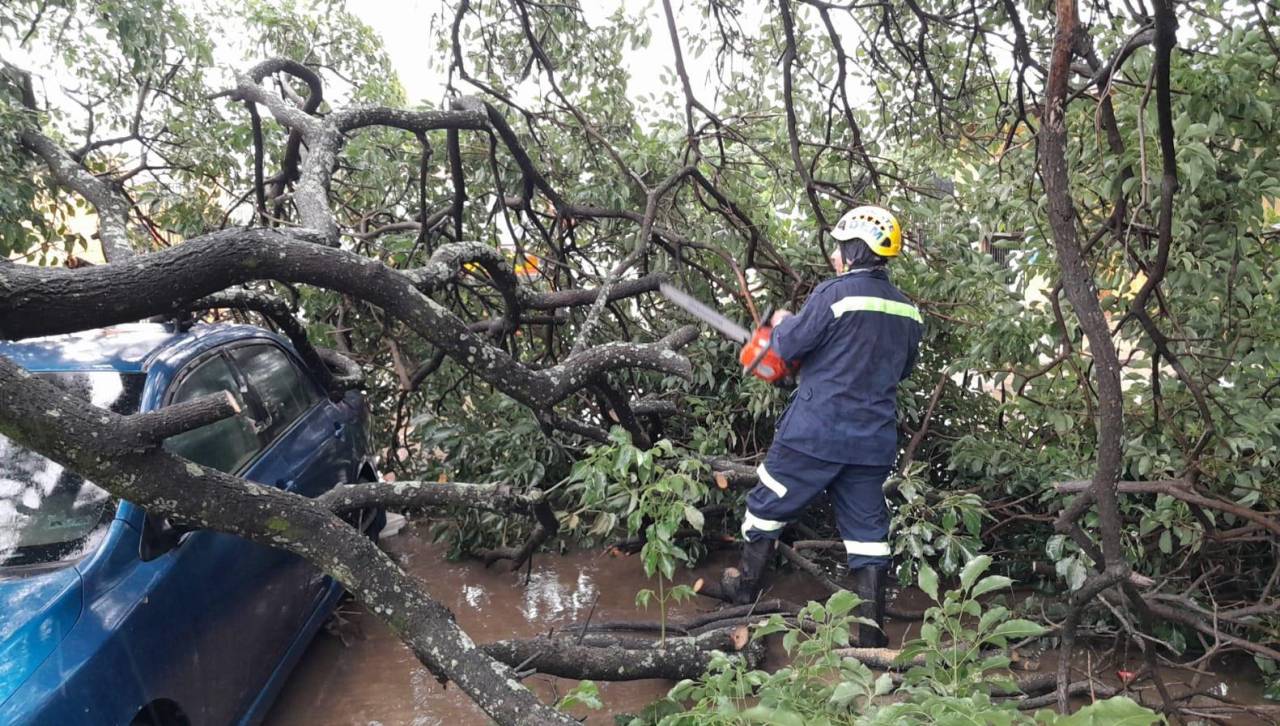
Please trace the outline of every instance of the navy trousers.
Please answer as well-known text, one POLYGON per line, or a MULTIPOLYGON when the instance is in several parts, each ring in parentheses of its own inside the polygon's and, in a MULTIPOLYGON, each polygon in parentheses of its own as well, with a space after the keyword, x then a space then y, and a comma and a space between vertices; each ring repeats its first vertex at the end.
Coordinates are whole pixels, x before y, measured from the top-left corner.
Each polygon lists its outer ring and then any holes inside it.
POLYGON ((742 531, 747 540, 777 539, 785 525, 798 518, 808 505, 826 490, 833 503, 838 527, 845 545, 849 568, 888 567, 891 553, 888 541, 890 518, 882 487, 890 472, 891 466, 868 466, 836 463, 817 459, 780 444, 774 444, 757 472, 761 482, 749 493, 742 531))

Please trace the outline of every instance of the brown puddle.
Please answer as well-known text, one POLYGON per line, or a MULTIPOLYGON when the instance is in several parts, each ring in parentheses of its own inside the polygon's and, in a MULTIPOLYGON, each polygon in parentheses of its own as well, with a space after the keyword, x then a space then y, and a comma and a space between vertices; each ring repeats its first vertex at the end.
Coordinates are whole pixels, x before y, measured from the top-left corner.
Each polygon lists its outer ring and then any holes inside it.
MULTIPOLYGON (((595 605, 592 621, 658 620, 656 605, 645 611, 634 604, 636 590, 657 585, 644 576, 639 556, 614 557, 602 551, 578 551, 561 556, 544 554, 536 557, 527 587, 522 573, 509 573, 500 565, 486 569, 480 561, 446 561, 444 547, 425 540, 426 526, 411 527, 383 543, 410 573, 424 580, 430 592, 453 610, 461 627, 477 642, 532 636, 582 623, 595 605)), ((345 639, 322 631, 314 640, 266 718, 266 726, 420 726, 485 724, 490 722, 456 686, 442 687, 386 628, 350 600, 339 611, 347 622, 340 628, 345 639)), ((670 689, 672 682, 651 680, 599 684, 605 710, 576 712, 590 724, 612 724, 614 713, 635 712, 670 689)), ((1251 663, 1245 667, 1222 671, 1200 685, 1238 702, 1261 704, 1262 686, 1251 663)), ((776 576, 769 596, 801 601, 824 598, 824 591, 806 576, 789 572, 776 576)), ((577 682, 537 674, 524 681, 546 702, 554 702, 577 682)), ((735 555, 720 551, 696 569, 677 571, 677 582, 692 583, 698 576, 717 577, 720 571, 735 555)), ((716 605, 703 597, 670 608, 669 615, 676 617, 715 609, 716 605)), ((895 644, 917 624, 889 622, 888 632, 895 644)), ((1165 676, 1172 681, 1189 681, 1190 674, 1170 671, 1165 676)), ((1051 653, 1039 665, 1045 671, 1054 668, 1051 653)), ((769 667, 779 663, 777 648, 770 650, 769 667)), ((1271 723, 1266 720, 1239 719, 1232 723, 1271 723)))

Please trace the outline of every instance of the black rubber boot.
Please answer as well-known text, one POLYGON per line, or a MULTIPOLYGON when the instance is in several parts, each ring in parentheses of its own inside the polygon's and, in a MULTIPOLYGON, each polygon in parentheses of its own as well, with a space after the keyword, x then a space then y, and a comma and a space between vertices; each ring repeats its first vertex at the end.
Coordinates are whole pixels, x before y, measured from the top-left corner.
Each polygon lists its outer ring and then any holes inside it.
POLYGON ((883 648, 888 646, 888 638, 883 629, 884 625, 886 569, 878 567, 863 567, 852 571, 854 591, 863 601, 857 610, 857 615, 871 620, 876 623, 877 629, 864 625, 859 625, 858 646, 866 648, 883 648))
POLYGON ((739 605, 750 604, 758 598, 763 588, 764 577, 769 567, 775 547, 776 540, 770 538, 744 543, 739 568, 730 567, 725 569, 721 579, 722 590, 732 603, 739 605))

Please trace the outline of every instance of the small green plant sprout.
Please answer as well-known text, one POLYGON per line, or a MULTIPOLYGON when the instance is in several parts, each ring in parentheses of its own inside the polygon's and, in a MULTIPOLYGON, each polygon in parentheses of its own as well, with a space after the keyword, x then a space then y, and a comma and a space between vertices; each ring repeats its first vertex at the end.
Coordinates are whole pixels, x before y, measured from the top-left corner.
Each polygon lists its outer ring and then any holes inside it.
POLYGON ((583 680, 563 696, 557 704, 557 708, 566 711, 579 706, 594 710, 599 710, 603 708, 603 703, 600 697, 598 685, 594 681, 588 680, 583 680))
POLYGON ((779 632, 791 662, 771 673, 763 670, 749 670, 742 660, 716 655, 704 677, 679 682, 666 697, 626 723, 630 726, 657 724, 664 726, 705 726, 736 724, 854 725, 856 715, 874 699, 893 690, 893 680, 888 674, 878 676, 859 660, 841 656, 839 650, 849 646, 852 626, 861 620, 850 615, 861 602, 855 594, 845 591, 833 594, 825 603, 810 602, 792 621, 775 614, 752 630, 754 641, 779 632))
POLYGON ((896 482, 896 490, 903 501, 896 510, 892 523, 894 553, 899 564, 897 571, 898 580, 905 586, 915 583, 918 564, 930 560, 937 563, 943 574, 954 575, 982 550, 980 538, 983 518, 991 519, 981 497, 974 493, 936 490, 930 486, 925 475, 925 465, 921 462, 913 462, 896 482))
POLYGON ((659 642, 665 646, 667 613, 670 604, 683 602, 693 597, 696 593, 689 585, 679 585, 667 588, 665 584, 667 579, 660 571, 657 575, 658 587, 656 592, 652 589, 643 589, 636 593, 636 606, 647 609, 650 603, 656 601, 659 610, 660 632, 659 642))
MULTIPOLYGON (((911 658, 923 654, 926 665, 914 668, 900 684, 888 673, 878 674, 843 650, 849 645, 852 626, 862 620, 852 615, 861 600, 851 592, 837 592, 824 603, 811 602, 791 621, 777 614, 753 628, 753 640, 779 633, 791 662, 772 672, 750 668, 742 661, 717 652, 704 676, 679 682, 665 698, 651 704, 639 714, 617 720, 626 726, 743 726, 765 724, 784 726, 1014 725, 1023 726, 1084 726, 1110 724, 1145 726, 1164 721, 1153 712, 1122 696, 1100 701, 1065 717, 1045 709, 1032 715, 1017 709, 1016 686, 1005 682, 994 695, 986 689, 1000 683, 988 674, 1009 664, 992 660, 982 647, 955 649, 956 638, 921 638, 911 642, 911 658)), ((995 608, 974 614, 972 605, 980 595, 1009 585, 1007 578, 994 576, 978 579, 991 563, 988 557, 985 562, 972 563, 962 574, 961 589, 938 598, 936 572, 921 567, 926 589, 939 605, 929 612, 927 623, 940 633, 956 633, 990 649, 1005 647, 1009 640, 1041 633, 1042 629, 1034 623, 1009 618, 1007 611, 995 608), (976 627, 951 622, 978 619, 976 627)))
POLYGON ((937 573, 926 563, 921 563, 918 580, 919 587, 938 604, 927 610, 918 638, 907 643, 899 657, 899 663, 909 663, 923 655, 923 664, 909 669, 904 682, 908 688, 925 688, 939 695, 965 697, 988 692, 995 686, 1007 691, 1017 687, 1009 679, 995 675, 1006 670, 1011 663, 1006 651, 1010 641, 1042 635, 1044 628, 1032 621, 1010 617, 1010 610, 999 604, 984 609, 979 597, 1006 588, 1011 584, 1010 578, 1000 575, 982 576, 991 565, 991 556, 981 555, 971 560, 960 572, 958 588, 939 595, 937 573))

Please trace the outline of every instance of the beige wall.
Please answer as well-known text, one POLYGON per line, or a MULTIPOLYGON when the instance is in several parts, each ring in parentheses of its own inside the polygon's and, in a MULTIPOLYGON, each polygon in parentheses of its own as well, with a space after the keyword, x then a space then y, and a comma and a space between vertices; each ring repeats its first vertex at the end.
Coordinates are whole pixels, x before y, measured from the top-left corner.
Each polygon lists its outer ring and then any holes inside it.
MULTIPOLYGON (((105 260, 100 242, 95 236, 97 232, 97 216, 92 213, 80 213, 67 220, 67 229, 71 233, 82 240, 73 247, 72 253, 77 260, 93 264, 103 264, 105 260)), ((65 266, 68 255, 64 244, 60 239, 52 242, 36 244, 28 251, 10 253, 10 259, 23 263, 53 266, 65 266)))

